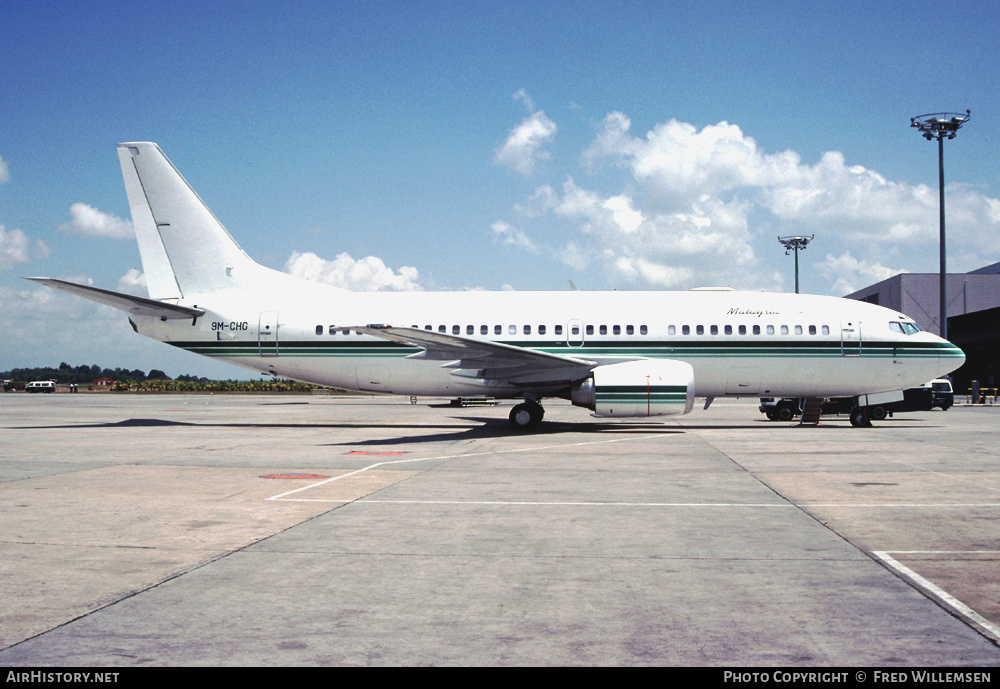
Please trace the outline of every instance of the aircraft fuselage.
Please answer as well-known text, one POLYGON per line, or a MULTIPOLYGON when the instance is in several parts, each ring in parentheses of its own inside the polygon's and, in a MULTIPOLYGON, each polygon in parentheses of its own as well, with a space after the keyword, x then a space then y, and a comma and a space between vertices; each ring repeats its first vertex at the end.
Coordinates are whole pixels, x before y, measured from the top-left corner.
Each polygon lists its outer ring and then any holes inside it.
POLYGON ((746 396, 842 396, 902 389, 928 381, 961 364, 962 350, 927 332, 898 332, 913 320, 888 309, 856 301, 821 296, 727 291, 656 292, 572 292, 346 293, 308 282, 293 299, 258 294, 252 299, 221 296, 218 304, 203 296, 196 305, 206 313, 196 321, 135 318, 141 333, 194 352, 266 373, 333 387, 408 395, 490 395, 498 398, 523 396, 526 387, 457 376, 440 361, 408 358, 421 350, 358 332, 356 327, 376 323, 403 326, 591 360, 601 365, 643 358, 681 360, 693 366, 696 397, 746 396))

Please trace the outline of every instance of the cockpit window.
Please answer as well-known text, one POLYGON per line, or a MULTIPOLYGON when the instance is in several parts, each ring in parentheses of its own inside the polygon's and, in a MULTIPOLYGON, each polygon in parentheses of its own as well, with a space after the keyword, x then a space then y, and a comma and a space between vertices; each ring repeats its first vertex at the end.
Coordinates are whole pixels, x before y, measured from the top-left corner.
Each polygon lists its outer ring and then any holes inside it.
POLYGON ((898 322, 890 322, 889 326, 891 331, 901 334, 905 334, 902 324, 898 322))
POLYGON ((906 322, 890 322, 889 326, 892 331, 902 334, 910 335, 923 331, 920 327, 914 323, 906 322))

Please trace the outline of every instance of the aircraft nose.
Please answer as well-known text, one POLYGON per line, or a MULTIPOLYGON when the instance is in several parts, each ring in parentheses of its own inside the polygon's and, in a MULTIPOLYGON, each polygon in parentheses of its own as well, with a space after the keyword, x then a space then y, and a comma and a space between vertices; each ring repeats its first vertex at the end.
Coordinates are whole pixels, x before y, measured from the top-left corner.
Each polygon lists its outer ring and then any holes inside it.
POLYGON ((939 350, 939 362, 943 371, 941 375, 945 375, 961 367, 966 362, 966 357, 963 350, 959 347, 943 339, 942 344, 939 350))

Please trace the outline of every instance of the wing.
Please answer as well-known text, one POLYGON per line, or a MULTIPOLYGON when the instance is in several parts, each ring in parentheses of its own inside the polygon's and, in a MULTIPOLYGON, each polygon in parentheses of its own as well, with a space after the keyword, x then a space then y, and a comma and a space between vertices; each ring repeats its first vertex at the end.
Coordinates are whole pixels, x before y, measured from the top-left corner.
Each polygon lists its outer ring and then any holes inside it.
POLYGON ((351 327, 352 330, 406 345, 421 348, 421 352, 411 355, 407 358, 443 361, 442 367, 453 369, 453 375, 482 380, 486 382, 496 381, 516 385, 544 385, 565 384, 585 378, 598 362, 594 360, 572 357, 517 346, 407 327, 395 327, 387 325, 370 325, 363 327, 351 327))
POLYGON ((196 318, 204 314, 203 310, 120 293, 52 278, 44 278, 35 277, 26 279, 93 301, 113 307, 132 314, 159 317, 165 319, 196 318))

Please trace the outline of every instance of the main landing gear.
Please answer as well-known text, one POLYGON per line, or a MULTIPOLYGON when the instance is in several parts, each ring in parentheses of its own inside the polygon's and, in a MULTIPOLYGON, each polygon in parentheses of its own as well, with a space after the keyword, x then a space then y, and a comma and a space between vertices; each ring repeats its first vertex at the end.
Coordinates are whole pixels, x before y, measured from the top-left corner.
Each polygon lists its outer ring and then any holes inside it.
POLYGON ((544 410, 541 404, 534 400, 525 400, 525 402, 515 405, 510 412, 509 419, 510 424, 513 429, 519 431, 524 431, 533 429, 540 423, 544 414, 544 410))

